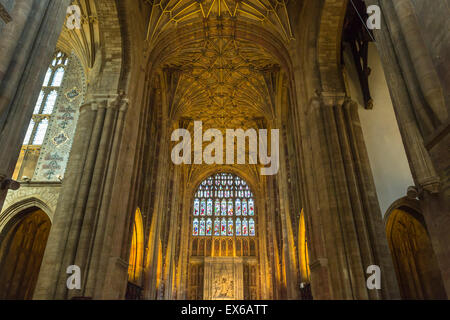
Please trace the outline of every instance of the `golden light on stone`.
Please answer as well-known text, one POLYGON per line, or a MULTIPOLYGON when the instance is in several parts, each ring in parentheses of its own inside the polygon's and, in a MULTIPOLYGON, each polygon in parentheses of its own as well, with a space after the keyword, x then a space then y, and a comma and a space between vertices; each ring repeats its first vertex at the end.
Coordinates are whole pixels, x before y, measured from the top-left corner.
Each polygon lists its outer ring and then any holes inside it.
POLYGON ((135 213, 135 218, 134 218, 132 238, 129 261, 128 276, 129 281, 138 284, 140 283, 141 279, 144 254, 144 233, 143 228, 142 215, 140 209, 138 208, 135 213))
POLYGON ((298 244, 299 248, 299 261, 301 274, 302 282, 308 283, 310 282, 310 278, 309 257, 307 243, 306 232, 305 221, 304 210, 302 209, 301 211, 299 229, 299 236, 298 234, 299 242, 298 244))

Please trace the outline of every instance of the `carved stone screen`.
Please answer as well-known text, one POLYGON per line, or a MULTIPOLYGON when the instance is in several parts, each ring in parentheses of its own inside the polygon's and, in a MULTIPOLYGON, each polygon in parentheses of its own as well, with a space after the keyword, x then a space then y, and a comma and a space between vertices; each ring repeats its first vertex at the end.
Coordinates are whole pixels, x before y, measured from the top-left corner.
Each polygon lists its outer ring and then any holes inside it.
POLYGON ((242 258, 226 257, 206 257, 204 265, 204 299, 209 300, 241 300, 244 298, 243 287, 244 289, 243 280, 243 265, 242 258))

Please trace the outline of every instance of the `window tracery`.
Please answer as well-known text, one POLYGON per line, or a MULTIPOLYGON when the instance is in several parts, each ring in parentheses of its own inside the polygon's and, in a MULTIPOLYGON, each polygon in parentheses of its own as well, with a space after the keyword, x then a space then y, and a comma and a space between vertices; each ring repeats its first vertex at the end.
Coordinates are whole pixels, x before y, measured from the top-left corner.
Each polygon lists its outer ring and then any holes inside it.
POLYGON ((34 109, 32 118, 28 127, 23 144, 24 145, 28 145, 39 146, 43 144, 48 127, 50 118, 53 112, 58 95, 58 90, 62 83, 67 65, 68 65, 69 59, 64 53, 57 51, 51 64, 48 69, 44 80, 43 85, 34 109))
POLYGON ((219 173, 204 180, 199 186, 195 196, 193 207, 192 236, 214 236, 231 237, 235 236, 244 237, 254 237, 256 233, 255 222, 255 211, 253 195, 247 183, 242 179, 235 175, 228 173, 219 173))

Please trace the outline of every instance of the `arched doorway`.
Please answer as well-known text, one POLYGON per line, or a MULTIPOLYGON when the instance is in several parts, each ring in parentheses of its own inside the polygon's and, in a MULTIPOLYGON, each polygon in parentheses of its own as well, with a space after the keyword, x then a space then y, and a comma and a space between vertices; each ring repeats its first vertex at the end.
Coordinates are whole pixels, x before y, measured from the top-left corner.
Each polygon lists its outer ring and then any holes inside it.
POLYGON ((446 295, 437 261, 422 217, 418 211, 406 206, 401 206, 391 210, 387 220, 386 229, 388 241, 396 272, 402 298, 405 299, 446 299, 446 295))
POLYGON ((3 233, 0 238, 0 299, 12 299, 17 300, 32 299, 50 230, 51 222, 46 213, 40 209, 36 208, 30 208, 18 215, 19 219, 11 222, 11 227, 6 226, 3 233))
POLYGON ((188 288, 188 299, 195 299, 219 300, 224 299, 258 299, 258 269, 257 258, 258 254, 257 241, 257 220, 254 196, 246 181, 231 173, 217 173, 201 182, 195 194, 191 214, 191 237, 188 288))
POLYGON ((135 214, 134 220, 131 246, 129 259, 128 278, 128 283, 126 295, 126 299, 131 300, 136 300, 141 299, 142 287, 142 273, 143 269, 144 249, 144 240, 143 221, 141 212, 139 208, 137 208, 135 214))

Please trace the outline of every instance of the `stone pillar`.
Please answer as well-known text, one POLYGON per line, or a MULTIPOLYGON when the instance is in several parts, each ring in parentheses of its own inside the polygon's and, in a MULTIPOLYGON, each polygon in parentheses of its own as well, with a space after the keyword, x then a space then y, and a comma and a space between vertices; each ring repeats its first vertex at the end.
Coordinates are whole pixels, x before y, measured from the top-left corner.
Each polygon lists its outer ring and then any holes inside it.
MULTIPOLYGON (((109 211, 112 189, 114 184, 115 166, 127 105, 127 100, 120 96, 112 97, 108 96, 104 97, 97 96, 90 102, 80 107, 80 115, 66 174, 63 184, 47 246, 41 268, 35 294, 35 299, 64 299, 82 296, 87 297, 101 298, 101 289, 112 263, 120 269, 114 272, 114 278, 121 280, 120 284, 126 284, 128 263, 119 257, 113 257, 109 250, 112 245, 107 242, 106 236, 112 223, 114 213, 109 211), (82 285, 81 289, 68 291, 66 285, 67 276, 66 270, 69 265, 76 265, 80 267, 82 275, 81 281, 82 285)), ((116 288, 117 292, 121 292, 123 288, 116 288)))
MULTIPOLYGON (((53 1, 47 0, 17 0, 13 9, 10 13, 12 21, 0 28, 0 50, 1 54, 0 63, 0 145, 2 149, 0 156, 0 175, 11 179, 21 146, 48 66, 51 60, 70 0, 53 1)), ((1 189, 0 194, 0 211, 6 196, 6 190, 1 189)))
POLYGON ((287 162, 285 150, 287 142, 285 139, 286 135, 283 132, 281 121, 276 126, 276 128, 280 128, 279 155, 280 168, 277 176, 280 213, 279 211, 282 233, 281 231, 282 253, 285 258, 283 263, 284 271, 286 274, 286 299, 299 299, 300 286, 297 257, 295 250, 298 246, 294 242, 294 237, 292 227, 292 219, 296 218, 292 216, 293 212, 290 202, 288 194, 294 190, 288 190, 288 175, 287 162))
POLYGON ((305 210, 312 218, 313 230, 308 231, 308 235, 314 234, 308 243, 312 246, 310 263, 312 292, 315 299, 390 299, 399 297, 395 274, 388 247, 369 163, 359 122, 356 105, 350 100, 336 93, 322 93, 319 97, 313 98, 306 116, 310 135, 312 166, 307 174, 312 175, 310 184, 305 186, 310 194, 305 210), (367 269, 371 265, 378 265, 381 269, 382 290, 370 290, 366 287, 367 269))
MULTIPOLYGON (((450 152, 448 146, 450 141, 448 112, 449 106, 445 104, 442 85, 438 77, 436 69, 432 62, 423 40, 419 23, 416 18, 414 7, 410 0, 389 1, 381 0, 366 0, 367 5, 379 5, 382 12, 381 30, 374 30, 374 35, 385 73, 400 130, 419 198, 422 206, 426 224, 439 265, 448 296, 450 292, 450 254, 448 226, 450 222, 450 179, 448 170, 450 163, 450 152)), ((438 14, 449 14, 443 12, 438 14)))

